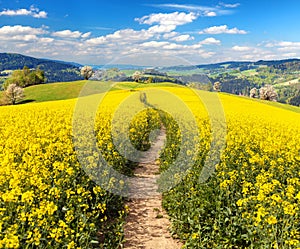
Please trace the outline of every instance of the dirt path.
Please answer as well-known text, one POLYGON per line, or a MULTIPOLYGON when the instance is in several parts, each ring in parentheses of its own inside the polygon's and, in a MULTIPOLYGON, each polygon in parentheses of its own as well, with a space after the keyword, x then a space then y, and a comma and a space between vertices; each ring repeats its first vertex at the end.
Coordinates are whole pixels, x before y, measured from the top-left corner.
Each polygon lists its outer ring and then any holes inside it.
POLYGON ((135 176, 142 178, 143 181, 132 181, 131 185, 131 189, 133 197, 127 202, 130 212, 127 218, 125 228, 125 238, 124 249, 131 249, 139 248, 148 249, 178 249, 182 247, 180 241, 173 238, 172 237, 169 231, 170 225, 171 225, 167 215, 162 208, 162 198, 161 194, 157 192, 157 187, 155 183, 159 170, 159 166, 155 162, 158 157, 159 151, 163 147, 165 139, 165 130, 162 129, 151 149, 145 153, 138 167, 135 172, 135 176))

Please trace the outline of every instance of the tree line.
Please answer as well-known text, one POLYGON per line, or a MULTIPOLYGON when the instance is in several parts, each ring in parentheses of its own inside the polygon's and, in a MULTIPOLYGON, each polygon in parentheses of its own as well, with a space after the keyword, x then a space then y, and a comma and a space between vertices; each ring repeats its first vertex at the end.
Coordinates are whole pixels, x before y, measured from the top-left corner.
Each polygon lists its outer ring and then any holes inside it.
POLYGON ((24 88, 29 86, 41 84, 46 82, 46 78, 43 70, 37 69, 33 70, 26 66, 24 66, 22 70, 14 70, 10 77, 6 79, 2 87, 4 91, 2 98, 1 104, 10 104, 14 105, 15 104, 24 97, 24 88))

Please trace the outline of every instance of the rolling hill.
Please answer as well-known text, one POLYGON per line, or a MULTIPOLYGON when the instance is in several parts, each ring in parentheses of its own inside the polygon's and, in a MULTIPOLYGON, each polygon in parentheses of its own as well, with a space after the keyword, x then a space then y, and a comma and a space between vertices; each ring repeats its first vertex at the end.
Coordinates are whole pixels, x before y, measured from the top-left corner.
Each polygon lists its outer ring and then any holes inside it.
MULTIPOLYGON (((96 93, 99 88, 99 81, 75 81, 73 82, 64 82, 32 86, 25 88, 25 99, 20 103, 39 102, 51 101, 73 99, 78 97, 82 89, 86 83, 90 84, 90 94, 96 93)), ((133 91, 138 88, 161 87, 180 87, 179 85, 172 83, 157 83, 147 84, 131 82, 120 82, 115 85, 111 90, 128 90, 133 91)), ((257 99, 250 99, 248 101, 258 102, 266 105, 270 105, 279 108, 295 112, 300 113, 300 108, 293 106, 276 102, 264 101, 257 99)), ((219 93, 222 95, 227 95, 233 98, 245 99, 249 99, 247 98, 242 96, 235 96, 231 94, 225 93, 219 93)))
POLYGON ((82 79, 79 69, 81 65, 76 63, 65 62, 46 59, 40 59, 19 54, 11 53, 0 53, 0 72, 3 76, 7 76, 7 73, 3 72, 4 71, 21 69, 25 66, 30 67, 28 68, 34 69, 39 68, 44 71, 47 79, 47 83, 57 82, 72 81, 78 80, 82 79))

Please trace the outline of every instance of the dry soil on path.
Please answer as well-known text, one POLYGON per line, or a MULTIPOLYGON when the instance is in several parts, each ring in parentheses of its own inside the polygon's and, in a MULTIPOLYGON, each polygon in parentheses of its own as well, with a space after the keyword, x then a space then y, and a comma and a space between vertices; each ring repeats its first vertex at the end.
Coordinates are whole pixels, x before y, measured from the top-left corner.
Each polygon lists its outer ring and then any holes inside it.
POLYGON ((130 210, 126 220, 125 229, 125 238, 124 249, 134 249, 138 248, 143 249, 180 249, 182 246, 181 242, 171 236, 170 229, 171 224, 166 213, 162 207, 162 195, 157 192, 157 186, 155 182, 159 171, 159 167, 156 160, 160 151, 164 144, 166 134, 164 129, 161 129, 160 133, 157 138, 155 143, 151 147, 151 149, 144 154, 135 172, 135 176, 139 178, 139 181, 132 180, 130 188, 132 194, 127 203, 130 210))

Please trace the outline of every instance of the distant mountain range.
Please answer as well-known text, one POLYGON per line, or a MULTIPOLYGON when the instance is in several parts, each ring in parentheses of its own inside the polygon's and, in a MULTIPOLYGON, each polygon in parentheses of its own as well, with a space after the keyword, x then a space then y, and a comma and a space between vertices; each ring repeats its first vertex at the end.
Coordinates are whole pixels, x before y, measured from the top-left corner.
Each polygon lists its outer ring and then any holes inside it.
POLYGON ((39 67, 39 68, 44 71, 48 83, 55 82, 69 81, 73 81, 82 79, 82 76, 80 74, 80 69, 81 65, 76 63, 60 61, 45 59, 39 59, 19 54, 11 53, 0 53, 0 73, 6 70, 13 70, 22 69, 25 65, 31 69, 35 69, 39 67))
MULTIPOLYGON (((91 80, 133 81, 132 75, 134 71, 141 71, 141 82, 170 82, 187 85, 189 84, 199 89, 206 90, 210 90, 215 82, 221 83, 221 91, 236 94, 249 96, 250 89, 258 88, 268 84, 274 86, 278 94, 278 102, 287 103, 298 106, 300 105, 300 59, 287 59, 285 60, 269 60, 271 61, 260 60, 256 62, 246 61, 231 61, 219 63, 198 65, 183 65, 167 67, 157 67, 129 65, 91 65, 94 69, 95 73, 91 80)), ((45 59, 40 59, 13 53, 0 53, 0 89, 2 84, 9 75, 11 70, 21 69, 25 66, 34 69, 39 68, 44 71, 47 79, 47 83, 74 81, 84 79, 80 74, 80 69, 82 65, 75 62, 69 62, 45 59)))
POLYGON ((209 70, 226 69, 228 70, 233 69, 238 69, 242 71, 246 70, 255 69, 262 66, 266 66, 270 67, 271 66, 275 67, 279 65, 289 63, 300 62, 300 59, 287 59, 283 60, 260 60, 256 62, 246 61, 231 61, 218 63, 208 64, 194 65, 184 66, 186 65, 178 66, 164 67, 160 68, 160 70, 165 71, 183 71, 199 69, 209 70))
MULTIPOLYGON (((263 66, 285 70, 293 66, 295 70, 300 69, 300 59, 287 59, 285 60, 272 60, 268 61, 260 60, 256 62, 246 61, 233 61, 210 64, 194 65, 188 65, 190 66, 183 65, 167 67, 157 67, 156 69, 161 72, 165 72, 169 74, 169 72, 175 72, 176 78, 180 77, 186 81, 197 81, 196 77, 202 80, 201 82, 206 81, 203 75, 204 74, 220 73, 235 70, 244 71, 258 68, 263 66), (200 69, 200 74, 196 71, 200 69), (180 73, 184 71, 184 74, 180 73)), ((21 69, 25 66, 32 68, 39 68, 44 71, 47 78, 47 82, 52 82, 73 81, 82 79, 80 72, 81 64, 74 62, 69 62, 46 59, 40 59, 36 58, 14 53, 0 53, 0 73, 6 70, 12 70, 21 69)), ((115 65, 90 65, 96 70, 102 70, 114 68, 121 70, 138 70, 142 71, 148 68, 152 68, 154 67, 131 65, 121 65, 117 64, 115 65)))

